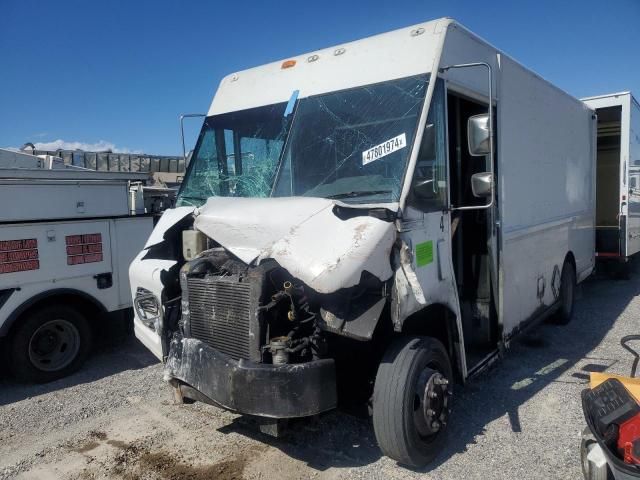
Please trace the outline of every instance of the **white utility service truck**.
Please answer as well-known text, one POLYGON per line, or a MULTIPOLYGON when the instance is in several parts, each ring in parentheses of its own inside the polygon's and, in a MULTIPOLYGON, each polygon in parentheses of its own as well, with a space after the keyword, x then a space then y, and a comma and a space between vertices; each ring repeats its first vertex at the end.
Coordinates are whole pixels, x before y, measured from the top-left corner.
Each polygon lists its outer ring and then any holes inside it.
POLYGON ((90 350, 93 326, 110 314, 121 314, 132 305, 128 276, 129 264, 146 241, 153 228, 153 218, 145 212, 140 182, 146 180, 148 175, 139 173, 101 172, 64 166, 59 158, 48 156, 42 158, 22 153, 0 150, 0 305, 0 339, 6 363, 17 378, 26 381, 45 382, 67 375, 80 367, 90 350))
POLYGON ((406 465, 424 465, 444 444, 455 380, 466 380, 494 360, 522 328, 548 316, 563 324, 571 319, 575 288, 594 268, 595 177, 596 119, 591 109, 517 63, 451 19, 440 19, 234 73, 222 79, 203 126, 175 208, 166 211, 130 268, 137 337, 165 363, 165 375, 180 398, 195 399, 261 418, 275 434, 282 419, 319 414, 358 394, 371 399, 375 432, 382 452, 406 465))
POLYGON ((625 264, 630 257, 640 251, 640 105, 630 92, 623 92, 613 94, 591 97, 582 100, 597 112, 598 120, 597 134, 596 205, 596 254, 599 259, 616 260, 625 264))

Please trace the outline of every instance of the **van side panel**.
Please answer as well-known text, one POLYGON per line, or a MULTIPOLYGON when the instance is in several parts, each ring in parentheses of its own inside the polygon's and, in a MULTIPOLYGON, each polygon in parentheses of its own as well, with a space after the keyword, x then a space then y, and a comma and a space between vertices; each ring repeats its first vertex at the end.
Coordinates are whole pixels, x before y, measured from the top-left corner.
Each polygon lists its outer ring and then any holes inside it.
MULTIPOLYGON (((498 312, 505 338, 523 322, 543 312, 556 301, 564 258, 571 251, 575 259, 577 279, 581 281, 591 273, 595 262, 595 171, 596 123, 590 108, 498 51, 461 27, 448 29, 443 52, 441 66, 470 62, 485 61, 493 67, 497 120, 496 152, 497 164, 496 190, 498 207, 499 283, 498 312)), ((449 81, 476 95, 486 96, 487 84, 484 71, 478 68, 447 71, 449 81)))
POLYGON ((597 126, 591 110, 582 103, 543 81, 508 58, 503 58, 501 70, 498 144, 501 222, 503 241, 502 261, 503 267, 504 334, 508 334, 518 323, 555 302, 559 285, 559 275, 566 253, 571 251, 575 259, 578 282, 591 273, 594 265, 595 237, 595 131, 597 126))

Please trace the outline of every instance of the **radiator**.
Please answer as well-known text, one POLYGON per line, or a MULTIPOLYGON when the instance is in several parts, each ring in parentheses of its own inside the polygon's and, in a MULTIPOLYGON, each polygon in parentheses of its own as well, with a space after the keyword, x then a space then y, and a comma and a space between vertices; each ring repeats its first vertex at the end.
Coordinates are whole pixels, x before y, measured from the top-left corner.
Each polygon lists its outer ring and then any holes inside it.
POLYGON ((192 277, 187 279, 188 290, 187 294, 189 306, 189 336, 200 340, 221 352, 237 360, 242 358, 251 359, 251 343, 250 339, 251 317, 251 285, 247 283, 241 283, 234 279, 227 277, 210 277, 200 278, 192 277))

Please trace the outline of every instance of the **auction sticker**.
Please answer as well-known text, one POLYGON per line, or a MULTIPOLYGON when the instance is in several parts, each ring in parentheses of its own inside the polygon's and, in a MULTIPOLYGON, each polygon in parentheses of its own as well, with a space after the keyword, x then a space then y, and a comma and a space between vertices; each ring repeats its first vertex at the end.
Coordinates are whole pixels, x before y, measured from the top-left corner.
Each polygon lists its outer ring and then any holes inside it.
POLYGON ((406 147, 406 137, 405 133, 403 133, 382 143, 362 152, 362 164, 365 165, 388 155, 396 151, 406 147))

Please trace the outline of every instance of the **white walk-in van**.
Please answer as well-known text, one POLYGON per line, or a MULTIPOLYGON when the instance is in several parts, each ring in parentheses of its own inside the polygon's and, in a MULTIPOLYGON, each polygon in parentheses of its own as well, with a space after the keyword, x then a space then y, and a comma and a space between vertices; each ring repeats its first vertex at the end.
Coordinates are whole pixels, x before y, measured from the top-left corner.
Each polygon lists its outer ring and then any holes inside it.
POLYGON ((94 328, 111 314, 120 315, 132 306, 128 275, 128 266, 153 229, 153 218, 145 212, 140 182, 148 178, 146 173, 100 172, 61 165, 61 160, 51 156, 39 157, 0 149, 0 353, 14 375, 24 381, 46 382, 66 375, 78 369, 89 353, 94 328))
POLYGON ((406 465, 424 465, 444 445, 455 380, 463 382, 494 360, 524 327, 549 316, 562 324, 571 318, 575 288, 594 268, 596 118, 591 108, 534 74, 451 19, 440 19, 229 74, 222 80, 204 123, 175 208, 166 211, 130 269, 137 337, 165 363, 165 375, 179 398, 195 399, 261 418, 265 428, 276 434, 283 419, 314 415, 356 398, 371 402, 375 432, 382 452, 406 465))
POLYGON ((598 117, 597 140, 596 245, 596 254, 599 259, 615 260, 625 262, 633 255, 640 251, 640 105, 630 92, 623 92, 613 94, 591 97, 583 99, 585 103, 596 111, 598 117))

